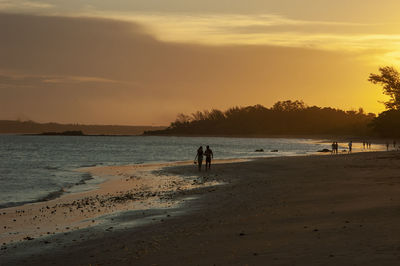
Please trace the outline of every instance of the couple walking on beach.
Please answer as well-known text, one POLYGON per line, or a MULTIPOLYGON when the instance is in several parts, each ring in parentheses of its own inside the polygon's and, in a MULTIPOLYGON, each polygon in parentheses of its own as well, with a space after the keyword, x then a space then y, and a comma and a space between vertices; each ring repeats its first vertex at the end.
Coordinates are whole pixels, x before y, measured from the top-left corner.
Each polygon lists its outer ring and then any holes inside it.
POLYGON ((211 166, 211 160, 213 157, 213 153, 207 144, 206 150, 204 151, 203 152, 203 147, 201 146, 198 148, 196 157, 195 158, 195 164, 197 163, 199 171, 201 171, 202 162, 203 160, 203 156, 206 156, 206 172, 208 168, 209 170, 211 166), (197 158, 197 162, 196 161, 197 158))

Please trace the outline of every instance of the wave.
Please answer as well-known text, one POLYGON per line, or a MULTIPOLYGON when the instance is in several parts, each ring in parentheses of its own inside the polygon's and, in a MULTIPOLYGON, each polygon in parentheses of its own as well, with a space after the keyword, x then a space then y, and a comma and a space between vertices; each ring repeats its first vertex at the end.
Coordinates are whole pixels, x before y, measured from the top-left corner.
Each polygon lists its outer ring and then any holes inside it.
POLYGON ((61 168, 58 167, 48 166, 44 166, 46 167, 43 167, 43 169, 50 170, 57 170, 61 168))
POLYGON ((41 202, 52 200, 60 197, 67 191, 65 190, 74 186, 77 186, 86 184, 86 180, 87 181, 95 178, 89 173, 83 173, 80 180, 74 184, 70 184, 66 186, 55 191, 50 192, 46 195, 39 198, 35 200, 16 202, 14 202, 0 203, 0 209, 19 206, 32 203, 41 202))
POLYGON ((36 201, 38 202, 47 201, 58 198, 59 197, 64 193, 65 193, 65 189, 63 188, 59 189, 58 191, 54 191, 49 193, 45 196, 41 198, 38 200, 36 201))
POLYGON ((34 200, 32 201, 16 202, 9 202, 0 204, 0 209, 13 207, 20 206, 27 204, 38 202, 34 200))
POLYGON ((19 202, 9 202, 1 204, 0 205, 0 209, 12 207, 21 206, 27 204, 39 202, 49 201, 50 200, 55 199, 59 197, 64 193, 65 193, 65 189, 63 188, 59 189, 59 190, 51 192, 44 196, 39 198, 36 200, 25 201, 19 202))
POLYGON ((100 164, 85 164, 78 166, 81 168, 96 167, 97 165, 101 165, 103 163, 98 163, 100 164))
POLYGON ((93 179, 93 176, 89 173, 83 173, 82 176, 81 180, 78 182, 74 184, 77 185, 82 185, 86 184, 86 181, 93 179))

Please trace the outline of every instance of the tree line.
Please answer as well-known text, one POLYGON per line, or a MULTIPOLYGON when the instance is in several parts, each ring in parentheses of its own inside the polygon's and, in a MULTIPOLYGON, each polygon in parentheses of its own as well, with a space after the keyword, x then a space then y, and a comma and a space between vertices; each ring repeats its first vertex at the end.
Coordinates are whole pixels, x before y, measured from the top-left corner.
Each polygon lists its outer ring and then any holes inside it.
POLYGON ((369 124, 374 120, 375 114, 369 113, 365 113, 362 108, 356 111, 345 111, 328 107, 308 106, 302 101, 296 100, 277 101, 271 108, 267 108, 261 105, 257 105, 244 107, 233 107, 223 111, 216 109, 202 111, 198 111, 190 115, 183 114, 179 114, 174 122, 172 122, 168 128, 164 130, 145 132, 145 135, 206 135, 221 136, 234 135, 238 136, 255 135, 363 135, 369 134, 370 130, 369 124))

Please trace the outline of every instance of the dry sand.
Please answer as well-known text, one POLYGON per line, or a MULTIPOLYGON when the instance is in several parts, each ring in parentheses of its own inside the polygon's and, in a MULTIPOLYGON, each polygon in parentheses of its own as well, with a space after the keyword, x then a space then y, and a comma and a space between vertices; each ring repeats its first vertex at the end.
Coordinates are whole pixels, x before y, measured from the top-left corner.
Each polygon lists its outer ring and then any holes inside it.
MULTIPOLYGON (((192 180, 195 174, 200 182, 217 182, 226 184, 212 187, 198 186, 190 190, 179 190, 171 194, 170 200, 185 202, 178 207, 137 211, 129 211, 105 218, 110 223, 69 232, 9 245, 0 252, 0 264, 5 265, 221 265, 400 265, 400 152, 372 152, 347 155, 272 158, 229 164, 214 165, 211 172, 198 174, 192 165, 182 165, 158 170, 159 176, 178 176, 192 180)), ((119 174, 131 174, 127 169, 119 174)))

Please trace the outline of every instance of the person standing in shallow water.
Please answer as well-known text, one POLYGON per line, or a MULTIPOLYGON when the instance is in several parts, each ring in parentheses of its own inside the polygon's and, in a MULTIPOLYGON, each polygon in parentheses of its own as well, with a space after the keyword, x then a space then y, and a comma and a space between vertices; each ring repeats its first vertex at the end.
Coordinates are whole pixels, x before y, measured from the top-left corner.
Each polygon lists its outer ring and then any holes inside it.
POLYGON ((208 145, 207 144, 206 151, 204 153, 206 157, 206 170, 209 169, 210 169, 211 165, 211 161, 213 158, 213 153, 211 149, 210 149, 208 145))
POLYGON ((197 156, 196 154, 195 160, 195 162, 197 158, 197 162, 199 171, 201 171, 201 169, 203 158, 203 150, 202 146, 200 146, 197 151, 197 156))
POLYGON ((352 151, 352 142, 351 140, 348 144, 349 152, 350 154, 352 151))

